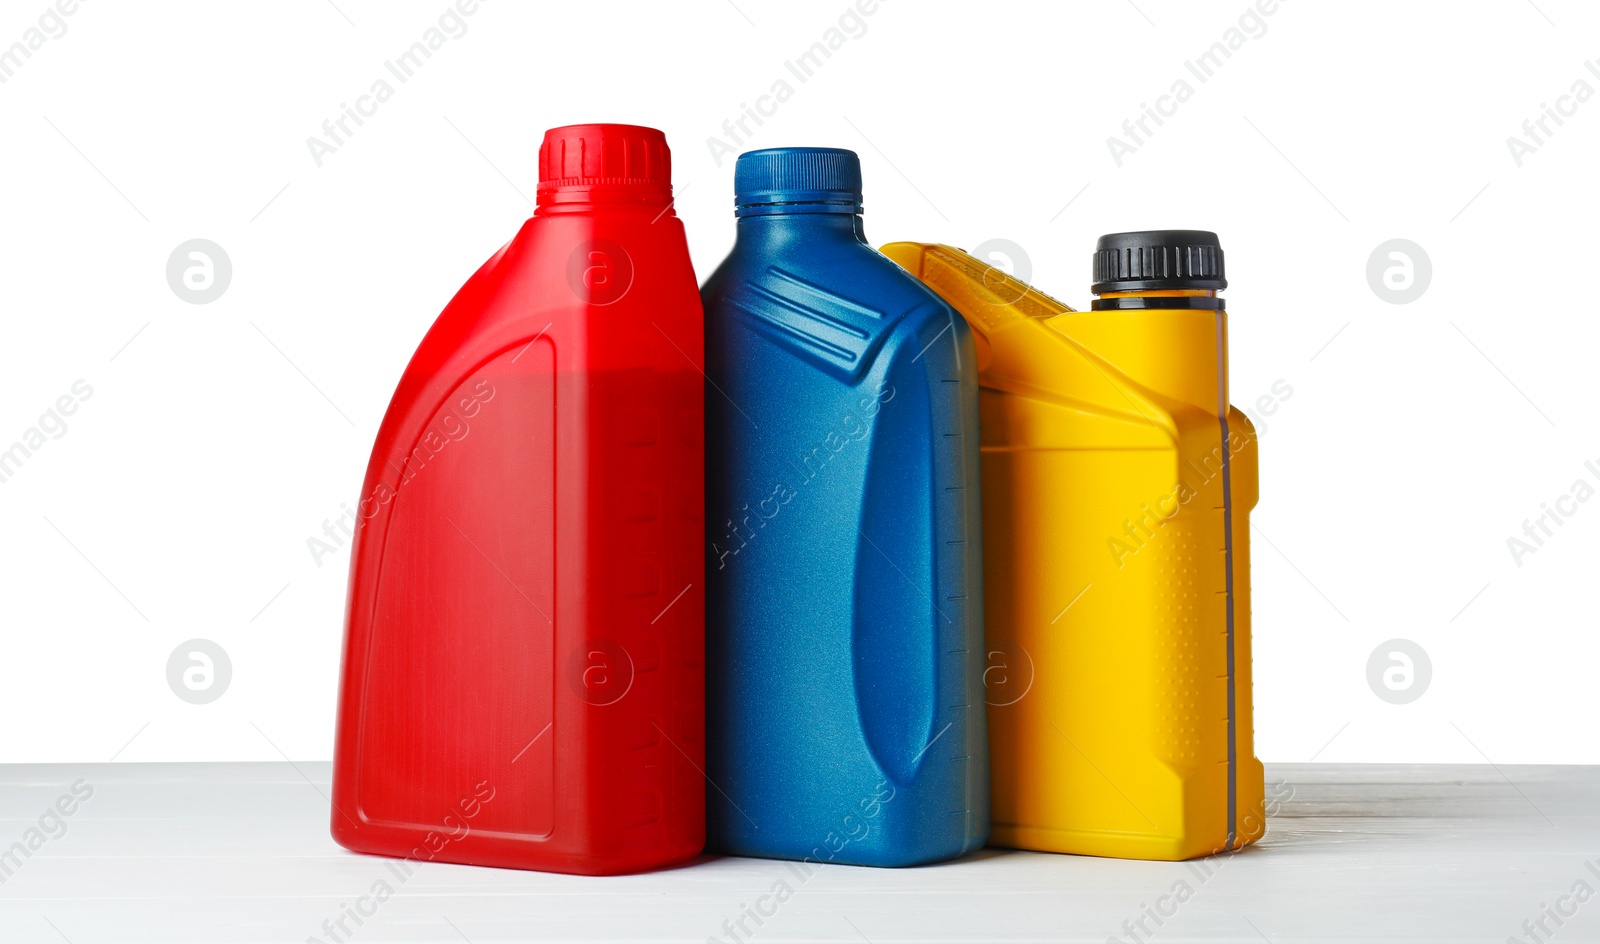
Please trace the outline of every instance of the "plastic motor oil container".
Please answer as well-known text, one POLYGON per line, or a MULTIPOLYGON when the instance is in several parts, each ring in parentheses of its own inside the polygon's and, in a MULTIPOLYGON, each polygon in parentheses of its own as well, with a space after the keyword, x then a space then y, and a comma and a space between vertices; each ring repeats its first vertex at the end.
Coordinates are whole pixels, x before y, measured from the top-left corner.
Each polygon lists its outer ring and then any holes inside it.
POLYGON ((468 280, 434 323, 406 369, 379 430, 365 479, 353 548, 333 788, 332 835, 351 850, 415 859, 593 874, 645 869, 693 857, 703 846, 703 318, 683 228, 671 209, 669 149, 659 130, 597 123, 549 130, 541 147, 537 210, 516 235, 468 280))
POLYGON ((907 865, 957 856, 982 844, 988 832, 988 776, 981 680, 982 626, 976 382, 971 331, 949 306, 864 242, 860 163, 854 152, 828 148, 783 148, 744 153, 735 164, 737 243, 702 289, 707 315, 707 704, 708 846, 735 854, 881 866, 907 865))
POLYGON ((1092 311, 1077 312, 955 248, 899 242, 883 250, 955 306, 976 331, 979 366, 994 843, 1025 849, 1173 861, 1239 848, 1264 834, 1263 767, 1254 757, 1251 707, 1248 513, 1257 500, 1257 445, 1253 427, 1228 401, 1226 315, 1217 292, 1225 287, 1222 249, 1209 231, 1158 231, 1105 235, 1095 254, 1092 311))

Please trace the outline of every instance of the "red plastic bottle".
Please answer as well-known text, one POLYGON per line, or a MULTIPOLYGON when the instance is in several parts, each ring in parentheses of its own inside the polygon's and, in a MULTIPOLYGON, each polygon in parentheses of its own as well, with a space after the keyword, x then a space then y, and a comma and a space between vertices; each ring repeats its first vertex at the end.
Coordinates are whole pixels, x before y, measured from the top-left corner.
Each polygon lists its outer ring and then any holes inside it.
POLYGON ((551 129, 541 148, 537 211, 517 235, 472 276, 438 318, 407 367, 377 436, 362 493, 352 560, 333 787, 332 836, 351 850, 415 859, 590 874, 633 872, 692 858, 703 846, 703 318, 683 228, 671 207, 669 150, 659 130, 603 123, 551 129))

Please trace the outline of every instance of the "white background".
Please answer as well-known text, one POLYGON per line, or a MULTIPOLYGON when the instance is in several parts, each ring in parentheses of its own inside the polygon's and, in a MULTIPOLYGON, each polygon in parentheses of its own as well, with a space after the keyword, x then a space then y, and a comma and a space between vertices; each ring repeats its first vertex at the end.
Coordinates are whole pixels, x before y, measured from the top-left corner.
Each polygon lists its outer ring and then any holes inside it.
MULTIPOLYGON (((1183 67, 1238 23, 1245 0, 1010 4, 885 1, 805 84, 783 67, 837 24, 846 0, 553 4, 490 0, 403 86, 382 67, 436 23, 447 2, 85 3, 0 89, 0 447, 13 441, 81 377, 94 394, 0 489, 0 762, 327 759, 331 750, 347 554, 314 563, 306 542, 356 496, 376 426, 412 349, 457 286, 530 214, 542 130, 582 120, 645 123, 667 132, 695 265, 704 276, 732 244, 731 160, 717 167, 705 142, 781 78, 795 94, 736 148, 805 144, 852 147, 864 157, 868 237, 974 245, 1000 237, 1025 247, 1035 284, 1073 304, 1086 303, 1089 253, 1099 233, 1154 226, 1215 229, 1228 252, 1234 401, 1248 409, 1280 379, 1294 391, 1263 424, 1254 604, 1257 754, 1273 761, 1600 762, 1594 707, 1598 502, 1586 504, 1519 567, 1505 543, 1600 461, 1594 418, 1597 100, 1582 105, 1518 168, 1505 141, 1589 72, 1600 9, 1572 0, 1418 3, 1284 1, 1206 83, 1183 67), (200 636, 231 654, 233 682, 217 702, 191 706, 168 689, 165 664, 175 645, 200 636), (215 303, 187 304, 166 283, 167 256, 189 238, 216 240, 232 258, 233 283, 215 303), (1368 255, 1397 236, 1418 242, 1432 259, 1432 284, 1415 303, 1388 304, 1367 284, 1368 255), (1431 655, 1433 682, 1418 701, 1391 706, 1367 687, 1368 655, 1397 636, 1431 655), (380 77, 396 94, 318 168, 305 141, 380 77), (1183 77, 1194 94, 1118 167, 1105 141, 1183 77)), ((0 45, 23 39, 47 3, 27 0, 0 7, 0 45)))

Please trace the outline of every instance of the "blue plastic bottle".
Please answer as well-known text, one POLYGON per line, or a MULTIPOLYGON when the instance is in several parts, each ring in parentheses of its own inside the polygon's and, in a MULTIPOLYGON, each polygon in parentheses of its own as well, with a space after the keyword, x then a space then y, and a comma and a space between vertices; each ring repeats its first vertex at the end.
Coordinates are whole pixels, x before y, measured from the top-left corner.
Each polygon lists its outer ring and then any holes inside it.
POLYGON ((989 828, 982 627, 979 464, 974 340, 964 321, 937 296, 867 244, 862 231, 860 162, 852 151, 828 148, 781 148, 744 153, 735 164, 737 244, 702 289, 706 312, 708 842, 723 853, 880 866, 908 865, 955 857, 984 844, 989 828))

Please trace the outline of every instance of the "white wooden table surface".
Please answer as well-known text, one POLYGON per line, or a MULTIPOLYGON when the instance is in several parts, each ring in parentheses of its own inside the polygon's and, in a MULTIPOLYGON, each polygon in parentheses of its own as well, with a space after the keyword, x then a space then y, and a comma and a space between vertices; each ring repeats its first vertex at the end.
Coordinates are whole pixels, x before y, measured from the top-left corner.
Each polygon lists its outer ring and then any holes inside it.
POLYGON ((20 840, 80 777, 94 791, 61 826, 46 816, 43 845, 15 866, 0 856, 0 941, 4 944, 181 944, 345 942, 719 941, 766 942, 1129 941, 1327 942, 1332 941, 1571 942, 1600 940, 1600 767, 1268 765, 1268 780, 1292 791, 1259 845, 1244 853, 1205 860, 1210 873, 1188 864, 1137 862, 991 850, 955 863, 903 870, 824 866, 804 880, 777 861, 705 857, 683 867, 637 876, 592 878, 427 863, 400 883, 380 859, 346 853, 327 836, 328 764, 19 765, 0 768, 0 854, 20 840), (381 879, 396 889, 363 924, 332 925, 381 879), (781 880, 794 892, 771 916, 732 926, 781 880), (1181 881, 1191 894, 1161 902, 1181 881), (1595 896, 1567 897, 1581 881, 1595 896), (1145 909, 1170 911, 1158 927, 1145 909))

